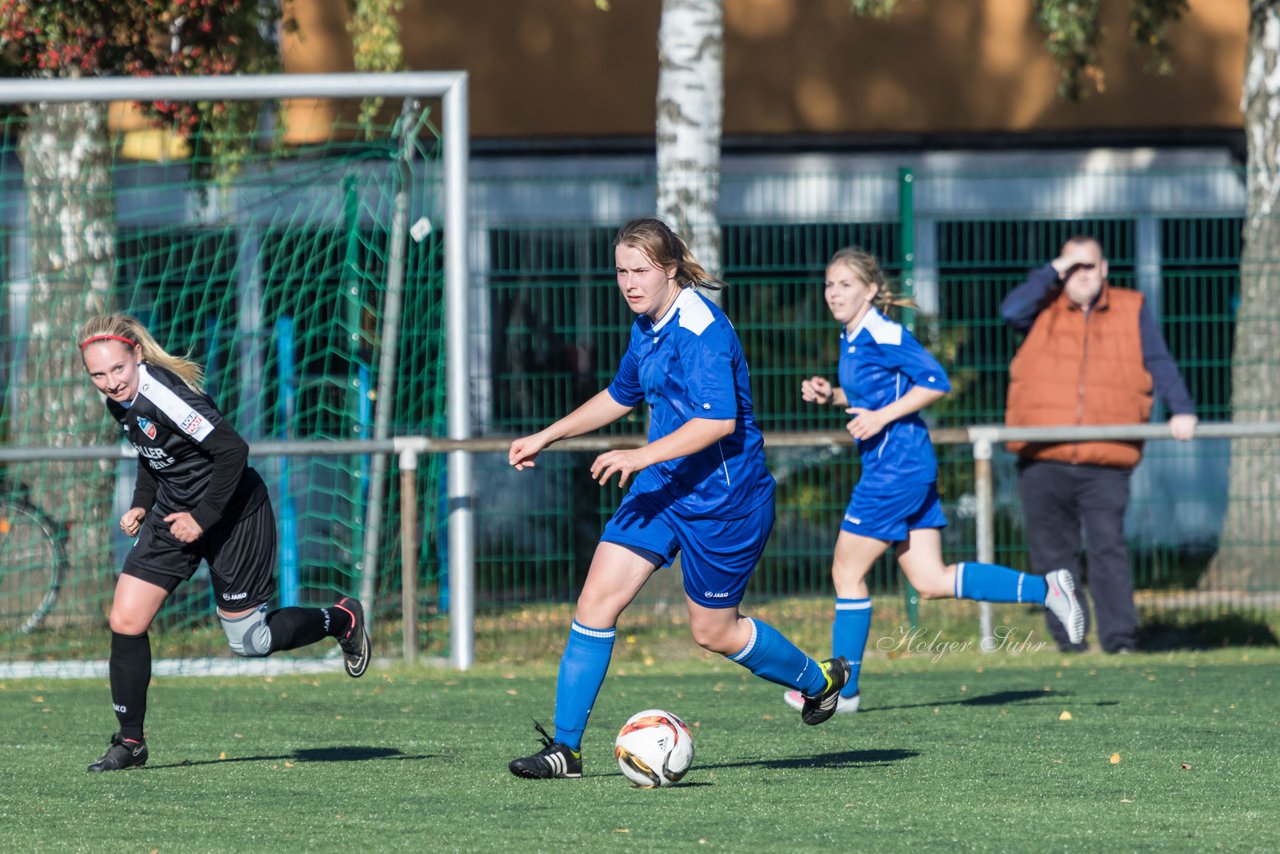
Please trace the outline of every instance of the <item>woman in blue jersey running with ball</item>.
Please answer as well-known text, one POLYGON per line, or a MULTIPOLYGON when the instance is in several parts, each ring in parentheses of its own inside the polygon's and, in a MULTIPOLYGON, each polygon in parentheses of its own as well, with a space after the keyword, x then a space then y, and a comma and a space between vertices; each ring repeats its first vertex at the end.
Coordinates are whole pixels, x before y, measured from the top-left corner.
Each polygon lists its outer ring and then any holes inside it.
MULTIPOLYGON (((934 357, 904 328, 886 315, 895 300, 876 258, 854 247, 837 251, 825 270, 825 300, 841 329, 837 387, 818 375, 802 381, 801 394, 806 402, 841 407, 850 418, 845 427, 856 441, 862 471, 842 518, 831 568, 836 595, 832 653, 849 661, 850 675, 840 694, 837 712, 856 712, 860 700, 858 678, 871 620, 871 604, 866 578, 876 560, 892 546, 901 569, 915 589, 926 599, 963 598, 982 601, 1043 603, 1058 616, 1076 642, 1083 633, 1083 616, 1069 572, 1057 569, 1041 577, 997 565, 974 562, 945 565, 942 556, 940 529, 947 524, 937 490, 937 463, 921 410, 950 392, 948 376, 934 357)), ((788 705, 802 706, 805 699, 794 691, 784 694, 788 705)))
POLYGON ((544 749, 510 762, 511 773, 526 778, 572 778, 582 776, 581 740, 611 657, 618 619, 652 574, 679 555, 692 633, 696 643, 798 693, 803 722, 816 725, 830 718, 849 668, 840 658, 817 663, 766 622, 742 616, 738 606, 774 522, 774 480, 765 467, 762 436, 754 418, 747 365, 737 336, 723 311, 696 291, 698 285, 718 287, 693 257, 681 238, 659 219, 643 218, 626 223, 614 240, 617 283, 635 317, 628 346, 610 386, 543 431, 513 441, 508 460, 519 471, 533 466, 539 453, 555 441, 590 432, 618 420, 644 401, 650 407, 649 443, 638 449, 609 451, 595 458, 590 473, 603 486, 614 477, 630 488, 604 530, 579 597, 558 675, 553 737, 538 726, 544 749))

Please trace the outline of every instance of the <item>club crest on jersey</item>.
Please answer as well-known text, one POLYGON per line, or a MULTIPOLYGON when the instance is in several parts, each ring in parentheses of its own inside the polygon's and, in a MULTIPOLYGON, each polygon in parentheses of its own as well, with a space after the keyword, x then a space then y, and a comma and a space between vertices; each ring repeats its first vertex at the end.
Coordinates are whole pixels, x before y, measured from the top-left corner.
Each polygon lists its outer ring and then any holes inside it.
POLYGON ((182 423, 181 427, 185 432, 191 435, 195 435, 204 423, 202 417, 192 411, 182 423))
POLYGON ((140 429, 150 440, 156 440, 157 431, 155 425, 145 418, 141 416, 137 416, 136 420, 140 429))

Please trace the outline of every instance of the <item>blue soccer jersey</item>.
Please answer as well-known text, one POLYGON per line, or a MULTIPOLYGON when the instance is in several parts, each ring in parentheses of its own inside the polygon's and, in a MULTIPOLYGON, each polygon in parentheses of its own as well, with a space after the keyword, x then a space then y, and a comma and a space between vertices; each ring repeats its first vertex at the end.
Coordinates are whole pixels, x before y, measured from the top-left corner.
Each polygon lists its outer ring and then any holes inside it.
POLYGON ((747 514, 772 497, 774 482, 765 465, 762 435, 754 419, 748 367, 736 334, 723 311, 690 287, 682 290, 669 310, 656 322, 643 314, 634 321, 628 346, 608 391, 622 405, 635 406, 644 401, 650 406, 650 443, 672 433, 693 418, 736 420, 734 433, 697 453, 652 465, 637 474, 630 493, 641 494, 687 517, 715 516, 733 518, 747 514))
MULTIPOLYGON (((838 377, 850 406, 876 410, 896 401, 917 385, 947 393, 951 388, 947 375, 935 358, 903 327, 872 307, 852 333, 842 332, 838 377)), ((925 423, 918 412, 892 422, 873 438, 857 442, 862 465, 860 484, 867 486, 900 483, 929 483, 937 479, 937 463, 925 423)))

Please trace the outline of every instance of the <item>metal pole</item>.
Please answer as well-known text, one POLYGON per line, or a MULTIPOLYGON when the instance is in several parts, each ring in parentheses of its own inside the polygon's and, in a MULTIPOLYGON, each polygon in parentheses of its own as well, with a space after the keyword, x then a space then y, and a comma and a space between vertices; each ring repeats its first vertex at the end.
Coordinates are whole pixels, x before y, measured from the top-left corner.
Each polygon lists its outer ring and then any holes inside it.
MULTIPOLYGON (((363 277, 359 260, 360 232, 359 192, 354 174, 342 179, 343 223, 345 242, 339 298, 345 306, 345 324, 342 335, 354 379, 349 377, 344 390, 350 422, 343 437, 369 438, 368 414, 372 397, 368 382, 371 372, 363 354, 361 284, 363 277)), ((352 518, 364 520, 368 511, 367 502, 373 462, 369 455, 361 455, 356 468, 356 482, 351 502, 352 518)), ((362 566, 368 565, 362 546, 361 557, 351 556, 353 575, 362 581, 360 597, 371 620, 375 618, 372 606, 376 591, 366 597, 363 582, 362 566)))
MULTIPOLYGON (((467 189, 468 103, 467 81, 465 76, 443 97, 446 203, 445 268, 448 403, 447 434, 450 439, 467 439, 471 437, 470 351, 469 347, 467 189)), ((470 452, 453 451, 447 457, 450 619, 452 664, 459 670, 468 670, 474 662, 474 538, 472 458, 470 452)))
MULTIPOLYGON (((299 573, 296 507, 293 494, 291 475, 292 464, 289 457, 283 457, 279 466, 280 484, 280 535, 279 568, 281 604, 286 607, 299 605, 299 573)), ((292 317, 281 317, 276 321, 277 361, 280 424, 279 439, 289 441, 289 431, 295 411, 298 387, 294 331, 295 325, 292 317)))
MULTIPOLYGON (((898 185, 900 241, 900 290, 903 297, 912 298, 914 293, 914 214, 913 173, 910 168, 900 168, 898 185)), ((903 588, 907 620, 912 630, 919 626, 919 595, 911 583, 903 576, 903 588)), ((909 308, 903 308, 903 326, 914 334, 915 328, 915 312, 909 308)))
MULTIPOLYGON (((992 443, 988 438, 974 438, 973 453, 975 473, 975 494, 977 506, 976 521, 977 556, 979 561, 988 564, 994 563, 994 534, 993 483, 991 463, 992 443)), ((993 650, 993 619, 991 603, 985 601, 980 603, 980 648, 985 652, 993 650)))
MULTIPOLYGON (((900 256, 900 283, 899 287, 901 296, 908 299, 914 298, 915 232, 914 189, 914 177, 912 168, 899 168, 898 194, 899 198, 900 256)), ((906 307, 902 311, 903 325, 914 334, 915 330, 916 314, 912 308, 906 307)))
POLYGON ((400 481, 402 601, 402 642, 404 663, 412 667, 416 662, 418 648, 417 637, 418 624, 417 607, 418 596, 417 589, 418 568, 417 479, 418 455, 413 449, 404 449, 399 456, 400 481))
MULTIPOLYGON (((389 436, 397 368, 399 334, 405 275, 413 137, 417 129, 415 118, 418 106, 416 99, 406 99, 403 105, 400 120, 401 147, 395 161, 399 182, 395 199, 389 237, 390 242, 387 275, 387 293, 384 307, 377 388, 374 439, 384 439, 389 436)), ((359 569, 361 577, 360 599, 371 624, 373 618, 382 512, 388 463, 384 455, 378 454, 373 459, 369 493, 369 502, 365 525, 363 554, 359 569)))

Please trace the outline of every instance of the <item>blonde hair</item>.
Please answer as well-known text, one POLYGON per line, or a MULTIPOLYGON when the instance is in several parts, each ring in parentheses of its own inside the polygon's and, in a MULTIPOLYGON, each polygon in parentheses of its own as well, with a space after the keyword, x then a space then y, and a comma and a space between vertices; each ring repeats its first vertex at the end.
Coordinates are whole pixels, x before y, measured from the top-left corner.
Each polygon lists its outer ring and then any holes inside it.
POLYGON ((636 248, 657 265, 665 269, 674 266, 676 283, 681 287, 699 286, 714 290, 724 287, 724 283, 712 277, 695 259, 684 240, 660 219, 649 217, 632 219, 619 230, 613 242, 614 248, 625 245, 636 248))
POLYGON ((94 316, 82 325, 77 334, 77 344, 82 354, 87 345, 98 340, 113 340, 130 347, 140 346, 143 361, 175 373, 192 391, 203 392, 204 373, 202 367, 188 358, 172 355, 163 349, 144 326, 134 318, 123 314, 94 316))
POLYGON ((843 264, 850 268, 857 277, 868 285, 874 285, 877 289, 876 295, 873 299, 873 305, 884 314, 889 315, 892 308, 916 308, 916 303, 910 297, 902 297, 894 293, 890 287, 890 283, 877 260, 873 255, 858 247, 845 247, 836 251, 827 264, 828 269, 837 264, 843 264))

